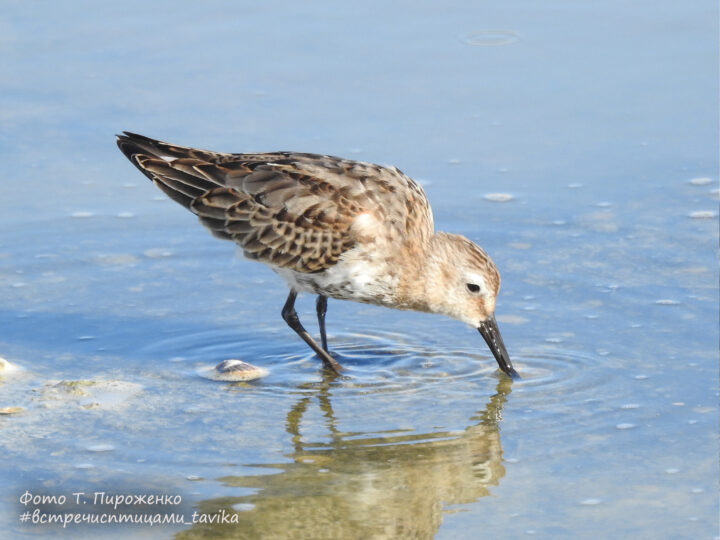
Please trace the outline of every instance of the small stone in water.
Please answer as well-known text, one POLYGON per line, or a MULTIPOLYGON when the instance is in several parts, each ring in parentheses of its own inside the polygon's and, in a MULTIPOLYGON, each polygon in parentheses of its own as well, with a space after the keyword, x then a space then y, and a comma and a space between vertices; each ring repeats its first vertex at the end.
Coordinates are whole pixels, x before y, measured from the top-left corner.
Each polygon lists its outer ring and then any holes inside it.
POLYGON ((6 415, 15 414, 23 411, 24 409, 21 407, 16 407, 4 407, 0 408, 0 415, 6 415))
POLYGON ((202 370, 202 375, 213 380, 224 381, 248 381, 257 379, 266 376, 269 372, 265 369, 237 359, 228 359, 220 363, 211 369, 207 369, 202 370))
POLYGON ((484 195, 484 199, 488 201, 495 202, 507 202, 512 200, 515 198, 511 194, 503 193, 489 193, 484 195))
POLYGON ((0 357, 0 375, 7 374, 18 370, 19 368, 2 357, 0 357))

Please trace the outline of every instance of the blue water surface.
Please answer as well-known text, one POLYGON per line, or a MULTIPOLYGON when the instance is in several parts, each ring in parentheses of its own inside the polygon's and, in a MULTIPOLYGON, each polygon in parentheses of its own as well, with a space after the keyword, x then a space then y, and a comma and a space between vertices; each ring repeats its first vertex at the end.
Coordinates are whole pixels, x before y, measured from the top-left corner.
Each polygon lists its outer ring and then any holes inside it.
MULTIPOLYGON (((715 1, 363 2, 66 2, 6 0, 0 10, 0 356, 8 362, 0 372, 0 525, 6 538, 140 538, 718 538, 718 11, 715 1), (330 300, 328 315, 329 344, 348 368, 349 380, 334 380, 279 316, 288 289, 267 267, 241 259, 232 244, 216 240, 133 168, 115 146, 114 134, 125 129, 182 145, 232 152, 291 150, 323 153, 396 166, 423 184, 432 204, 437 228, 466 235, 490 252, 503 275, 496 315, 521 381, 503 377, 478 333, 450 319, 330 300), (20 523, 25 511, 49 514, 182 513, 186 522, 151 526, 20 523), (268 368, 268 377, 248 383, 220 383, 198 373, 230 357, 268 368), (183 504, 117 509, 94 503, 95 492, 179 495, 183 504), (65 504, 22 504, 24 493, 67 496, 65 504), (192 523, 192 514, 235 516, 236 523, 192 523)), ((308 329, 316 333, 313 299, 301 296, 297 308, 308 329)))

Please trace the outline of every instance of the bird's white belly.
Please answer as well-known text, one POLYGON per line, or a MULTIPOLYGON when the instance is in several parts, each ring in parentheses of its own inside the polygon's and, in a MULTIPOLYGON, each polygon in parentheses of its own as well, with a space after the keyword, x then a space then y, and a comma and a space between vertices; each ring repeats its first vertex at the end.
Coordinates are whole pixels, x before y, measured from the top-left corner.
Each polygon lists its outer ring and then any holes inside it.
POLYGON ((337 299, 348 300, 381 305, 393 305, 398 279, 396 273, 389 270, 387 262, 373 257, 366 257, 352 250, 346 254, 332 267, 322 272, 316 273, 302 273, 286 268, 273 268, 286 282, 288 286, 299 292, 305 292, 322 295, 337 299))

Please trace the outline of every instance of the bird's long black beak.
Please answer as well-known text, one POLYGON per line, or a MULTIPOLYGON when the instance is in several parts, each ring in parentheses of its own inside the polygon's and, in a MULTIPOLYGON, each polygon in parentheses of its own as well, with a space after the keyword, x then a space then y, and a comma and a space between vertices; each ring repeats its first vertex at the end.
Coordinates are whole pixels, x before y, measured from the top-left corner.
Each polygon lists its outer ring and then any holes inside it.
POLYGON ((513 379, 519 379, 520 377, 511 364, 510 358, 505 346, 497 325, 494 315, 492 315, 479 325, 478 330, 486 342, 494 356, 501 370, 513 379))

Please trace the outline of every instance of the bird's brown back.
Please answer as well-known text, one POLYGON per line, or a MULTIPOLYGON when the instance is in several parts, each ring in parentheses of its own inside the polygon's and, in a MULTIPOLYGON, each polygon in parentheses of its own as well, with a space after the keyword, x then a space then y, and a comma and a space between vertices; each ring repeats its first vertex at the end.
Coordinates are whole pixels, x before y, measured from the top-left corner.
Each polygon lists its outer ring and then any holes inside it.
POLYGON ((248 154, 225 154, 177 146, 130 133, 118 136, 118 145, 129 160, 171 198, 193 212, 215 236, 237 242, 249 258, 305 273, 320 272, 335 264, 342 254, 353 247, 357 239, 351 229, 354 218, 369 211, 388 233, 400 238, 421 236, 424 242, 432 232, 432 215, 422 188, 397 169, 324 155, 287 152, 248 154))

